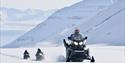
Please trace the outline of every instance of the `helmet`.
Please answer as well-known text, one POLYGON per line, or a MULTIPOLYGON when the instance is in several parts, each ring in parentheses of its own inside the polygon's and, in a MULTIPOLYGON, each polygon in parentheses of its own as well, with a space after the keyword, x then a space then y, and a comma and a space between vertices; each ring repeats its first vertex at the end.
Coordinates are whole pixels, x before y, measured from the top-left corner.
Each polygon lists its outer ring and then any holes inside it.
POLYGON ((75 32, 79 32, 78 33, 81 31, 77 28, 76 27, 75 32))
POLYGON ((36 50, 41 51, 41 49, 39 48, 36 50))

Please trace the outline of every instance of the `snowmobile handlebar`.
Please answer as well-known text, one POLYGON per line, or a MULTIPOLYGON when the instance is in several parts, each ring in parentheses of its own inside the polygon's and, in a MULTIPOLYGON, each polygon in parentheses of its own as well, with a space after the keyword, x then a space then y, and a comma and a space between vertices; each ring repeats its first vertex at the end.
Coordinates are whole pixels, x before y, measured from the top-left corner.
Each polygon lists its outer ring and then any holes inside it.
POLYGON ((69 40, 71 40, 71 37, 68 37, 69 40))
POLYGON ((84 39, 88 39, 87 35, 84 39))

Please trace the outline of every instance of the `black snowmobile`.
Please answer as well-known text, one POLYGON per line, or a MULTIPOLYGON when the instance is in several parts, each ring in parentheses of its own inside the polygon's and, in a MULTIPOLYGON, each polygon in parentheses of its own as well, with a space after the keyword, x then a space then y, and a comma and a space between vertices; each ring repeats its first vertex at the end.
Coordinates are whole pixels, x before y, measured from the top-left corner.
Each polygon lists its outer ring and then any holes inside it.
POLYGON ((41 61, 43 58, 43 52, 38 48, 37 52, 35 56, 36 56, 36 61, 41 61))
MULTIPOLYGON (((80 41, 72 41, 69 45, 64 38, 64 41, 63 39, 64 45, 66 48, 66 62, 83 62, 85 60, 90 60, 90 62, 95 62, 93 55, 91 58, 89 54, 89 49, 86 49, 85 40, 86 42, 87 37, 85 37, 84 40, 80 41)), ((68 39, 70 38, 69 36, 68 39)))
POLYGON ((22 58, 26 59, 30 58, 29 54, 27 50, 25 50, 23 55, 25 56, 22 58))

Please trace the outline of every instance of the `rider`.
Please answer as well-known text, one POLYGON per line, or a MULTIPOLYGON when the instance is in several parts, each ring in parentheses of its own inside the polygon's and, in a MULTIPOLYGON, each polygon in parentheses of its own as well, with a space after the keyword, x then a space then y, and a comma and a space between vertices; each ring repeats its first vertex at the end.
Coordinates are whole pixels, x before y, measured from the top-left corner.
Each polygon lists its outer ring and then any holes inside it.
POLYGON ((73 35, 72 33, 70 37, 68 37, 69 40, 78 42, 81 41, 82 41, 86 38, 84 37, 80 34, 80 31, 77 27, 74 31, 73 35))
POLYGON ((36 56, 37 56, 41 53, 42 55, 43 53, 39 47, 37 50, 36 56))
POLYGON ((26 59, 30 58, 29 53, 26 49, 23 54, 24 54, 24 59, 26 59))
POLYGON ((40 60, 44 57, 40 55, 43 55, 43 53, 39 47, 37 50, 36 56, 35 54, 36 58, 36 60, 40 60))

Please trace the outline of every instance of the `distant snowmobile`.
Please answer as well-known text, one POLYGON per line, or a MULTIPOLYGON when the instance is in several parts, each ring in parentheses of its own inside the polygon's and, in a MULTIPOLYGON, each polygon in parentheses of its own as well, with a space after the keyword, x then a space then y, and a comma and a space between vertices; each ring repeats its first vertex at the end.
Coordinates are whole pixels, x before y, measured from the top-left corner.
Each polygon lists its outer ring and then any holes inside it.
POLYGON ((38 48, 37 52, 35 56, 36 56, 36 61, 39 61, 43 59, 43 52, 38 48))
POLYGON ((23 55, 25 56, 22 58, 26 59, 30 58, 29 54, 27 50, 25 50, 23 55))
POLYGON ((85 60, 90 60, 90 62, 95 62, 95 60, 93 56, 91 57, 90 58, 89 51, 89 47, 87 50, 86 47, 85 42, 86 44, 85 40, 86 42, 87 37, 85 37, 84 41, 71 41, 71 44, 68 44, 65 39, 63 40, 64 44, 64 45, 66 48, 66 62, 83 62, 85 60))

